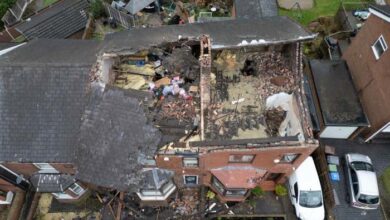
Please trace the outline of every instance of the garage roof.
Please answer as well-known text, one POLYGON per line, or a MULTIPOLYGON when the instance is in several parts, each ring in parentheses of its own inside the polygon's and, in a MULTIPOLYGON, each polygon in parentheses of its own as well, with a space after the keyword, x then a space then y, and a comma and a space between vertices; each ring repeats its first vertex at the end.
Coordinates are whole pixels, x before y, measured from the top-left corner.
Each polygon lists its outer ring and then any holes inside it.
POLYGON ((317 94, 324 123, 327 126, 367 126, 369 123, 360 103, 357 93, 355 89, 347 66, 345 61, 339 60, 335 61, 329 60, 312 60, 309 62, 314 81, 315 89, 317 94))

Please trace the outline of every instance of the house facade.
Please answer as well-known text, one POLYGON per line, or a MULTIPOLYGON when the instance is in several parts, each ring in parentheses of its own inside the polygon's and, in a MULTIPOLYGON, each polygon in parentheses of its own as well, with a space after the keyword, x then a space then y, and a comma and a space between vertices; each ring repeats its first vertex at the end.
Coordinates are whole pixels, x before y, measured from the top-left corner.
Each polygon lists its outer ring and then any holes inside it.
POLYGON ((390 111, 389 113, 390 103, 388 99, 390 92, 388 76, 390 66, 390 54, 388 47, 390 40, 390 6, 378 6, 376 5, 369 8, 371 14, 364 25, 360 30, 343 55, 343 59, 345 59, 351 72, 352 78, 354 83, 363 107, 371 126, 362 129, 360 134, 366 142, 375 139, 388 139, 390 130, 390 111))
MULTIPOLYGON (((94 41, 54 40, 35 40, 0 57, 0 80, 6 82, 4 89, 4 99, 0 99, 0 116, 6 120, 2 123, 7 129, 0 133, 0 161, 2 166, 19 177, 17 182, 24 180, 30 184, 27 188, 39 192, 52 193, 58 200, 73 201, 84 195, 88 187, 134 193, 143 201, 165 201, 179 188, 207 186, 223 201, 242 201, 250 194, 250 190, 258 186, 266 190, 273 190, 276 184, 285 182, 287 177, 316 149, 318 143, 313 137, 302 81, 302 42, 316 37, 287 17, 268 17, 260 20, 238 20, 132 30, 109 35, 102 44, 94 41), (165 50, 173 56, 175 50, 189 50, 194 68, 177 74, 175 67, 170 71, 168 87, 173 83, 184 84, 177 96, 159 90, 126 88, 118 86, 122 76, 118 75, 118 69, 127 67, 142 57, 138 51, 149 51, 154 54, 165 50), (172 112, 163 110, 183 102, 192 108, 182 114, 166 117, 172 112), (224 56, 238 64, 229 66, 235 69, 225 69, 224 56), (268 27, 258 29, 253 26, 268 27), (43 55, 36 58, 38 52, 43 55)), ((7 191, 27 190, 12 184, 0 184, 1 189, 7 191)), ((157 85, 156 79, 144 77, 157 85)))

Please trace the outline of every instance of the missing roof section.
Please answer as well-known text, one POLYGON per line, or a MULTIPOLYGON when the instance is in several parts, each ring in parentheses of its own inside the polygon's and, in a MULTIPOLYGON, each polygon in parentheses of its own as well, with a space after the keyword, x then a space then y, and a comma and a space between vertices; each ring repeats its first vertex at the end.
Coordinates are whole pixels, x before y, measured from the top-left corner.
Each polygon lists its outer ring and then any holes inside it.
POLYGON ((154 101, 149 107, 152 113, 149 117, 160 130, 163 135, 159 150, 168 151, 176 148, 186 148, 191 151, 191 146, 200 146, 192 143, 202 143, 229 142, 239 144, 243 141, 269 139, 280 143, 284 141, 303 142, 311 134, 306 134, 302 124, 302 119, 305 115, 302 109, 300 83, 301 77, 299 71, 300 59, 297 59, 296 44, 283 44, 271 47, 257 46, 248 46, 241 49, 226 49, 213 52, 204 50, 201 42, 193 39, 188 39, 173 43, 167 43, 129 54, 116 54, 112 59, 110 73, 111 84, 124 89, 134 89, 148 92, 153 95, 154 101))

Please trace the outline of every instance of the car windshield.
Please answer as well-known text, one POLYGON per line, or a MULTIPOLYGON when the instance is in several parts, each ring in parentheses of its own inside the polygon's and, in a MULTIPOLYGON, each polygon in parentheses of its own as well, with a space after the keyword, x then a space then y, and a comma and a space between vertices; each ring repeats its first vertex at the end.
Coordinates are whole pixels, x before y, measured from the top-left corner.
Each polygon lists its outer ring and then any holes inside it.
POLYGON ((320 191, 301 191, 300 194, 299 200, 299 204, 303 207, 311 208, 320 207, 322 204, 322 192, 320 191))
POLYGON ((354 169, 357 170, 372 171, 374 171, 372 165, 368 163, 364 162, 352 162, 351 164, 354 169))
POLYGON ((367 204, 377 204, 379 202, 379 198, 378 196, 368 195, 361 194, 358 199, 359 202, 367 204))

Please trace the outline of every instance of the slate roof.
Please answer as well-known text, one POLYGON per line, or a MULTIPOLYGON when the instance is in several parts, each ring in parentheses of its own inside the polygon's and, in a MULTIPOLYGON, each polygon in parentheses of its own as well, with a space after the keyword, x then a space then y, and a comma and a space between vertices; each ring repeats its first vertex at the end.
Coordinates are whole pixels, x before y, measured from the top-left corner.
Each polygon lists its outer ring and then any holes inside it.
POLYGON ((108 86, 104 87, 98 84, 94 84, 79 133, 80 135, 76 150, 76 154, 75 163, 79 169, 76 178, 86 182, 104 187, 117 189, 123 191, 132 191, 137 189, 142 178, 142 165, 138 162, 140 154, 153 157, 161 137, 160 132, 148 121, 145 108, 147 103, 152 100, 151 94, 145 92, 130 90, 125 90, 108 86))
POLYGON ((30 181, 33 186, 35 191, 38 192, 51 192, 49 193, 63 192, 68 188, 74 183, 76 182, 76 181, 73 176, 65 174, 60 174, 56 173, 52 174, 36 173, 30 177, 30 181))
POLYGON ((263 17, 276 16, 278 15, 278 8, 276 0, 236 0, 234 1, 236 16, 236 18, 241 19, 241 18, 248 19, 258 19, 263 17))
POLYGON ((96 42, 85 42, 84 46, 80 41, 72 40, 37 40, 26 44, 0 57, 0 161, 27 162, 72 162, 74 155, 74 146, 76 142, 82 114, 86 101, 87 90, 89 83, 89 76, 92 64, 96 62, 95 54, 98 46, 96 42))
POLYGON ((384 5, 370 4, 370 6, 369 7, 389 17, 390 17, 390 5, 384 5))
POLYGON ((35 15, 34 15, 22 23, 16 26, 16 29, 20 32, 29 40, 36 38, 56 38, 61 39, 66 38, 86 27, 87 19, 87 10, 88 4, 87 0, 62 0, 57 3, 47 8, 35 15))
POLYGON ((196 38, 204 34, 210 35, 212 43, 212 48, 216 49, 227 48, 233 48, 248 45, 246 44, 259 45, 264 45, 302 41, 313 39, 316 35, 307 31, 299 24, 287 17, 283 16, 275 16, 273 17, 264 17, 260 19, 241 19, 201 23, 196 23, 180 25, 171 25, 153 28, 136 28, 126 31, 119 32, 106 35, 105 42, 105 46, 104 50, 112 52, 132 51, 135 52, 141 49, 149 48, 165 42, 174 42, 180 38, 196 38))
POLYGON ((7 65, 11 63, 16 64, 26 64, 30 65, 35 64, 75 65, 91 65, 96 62, 98 53, 101 46, 101 42, 90 40, 59 39, 38 39, 29 42, 1 56, 0 57, 0 65, 7 65))
POLYGON ((315 88, 321 109, 323 120, 325 125, 346 126, 368 126, 368 121, 361 105, 350 74, 345 61, 341 60, 334 61, 328 60, 312 60, 309 62, 313 77, 315 86, 315 88))

